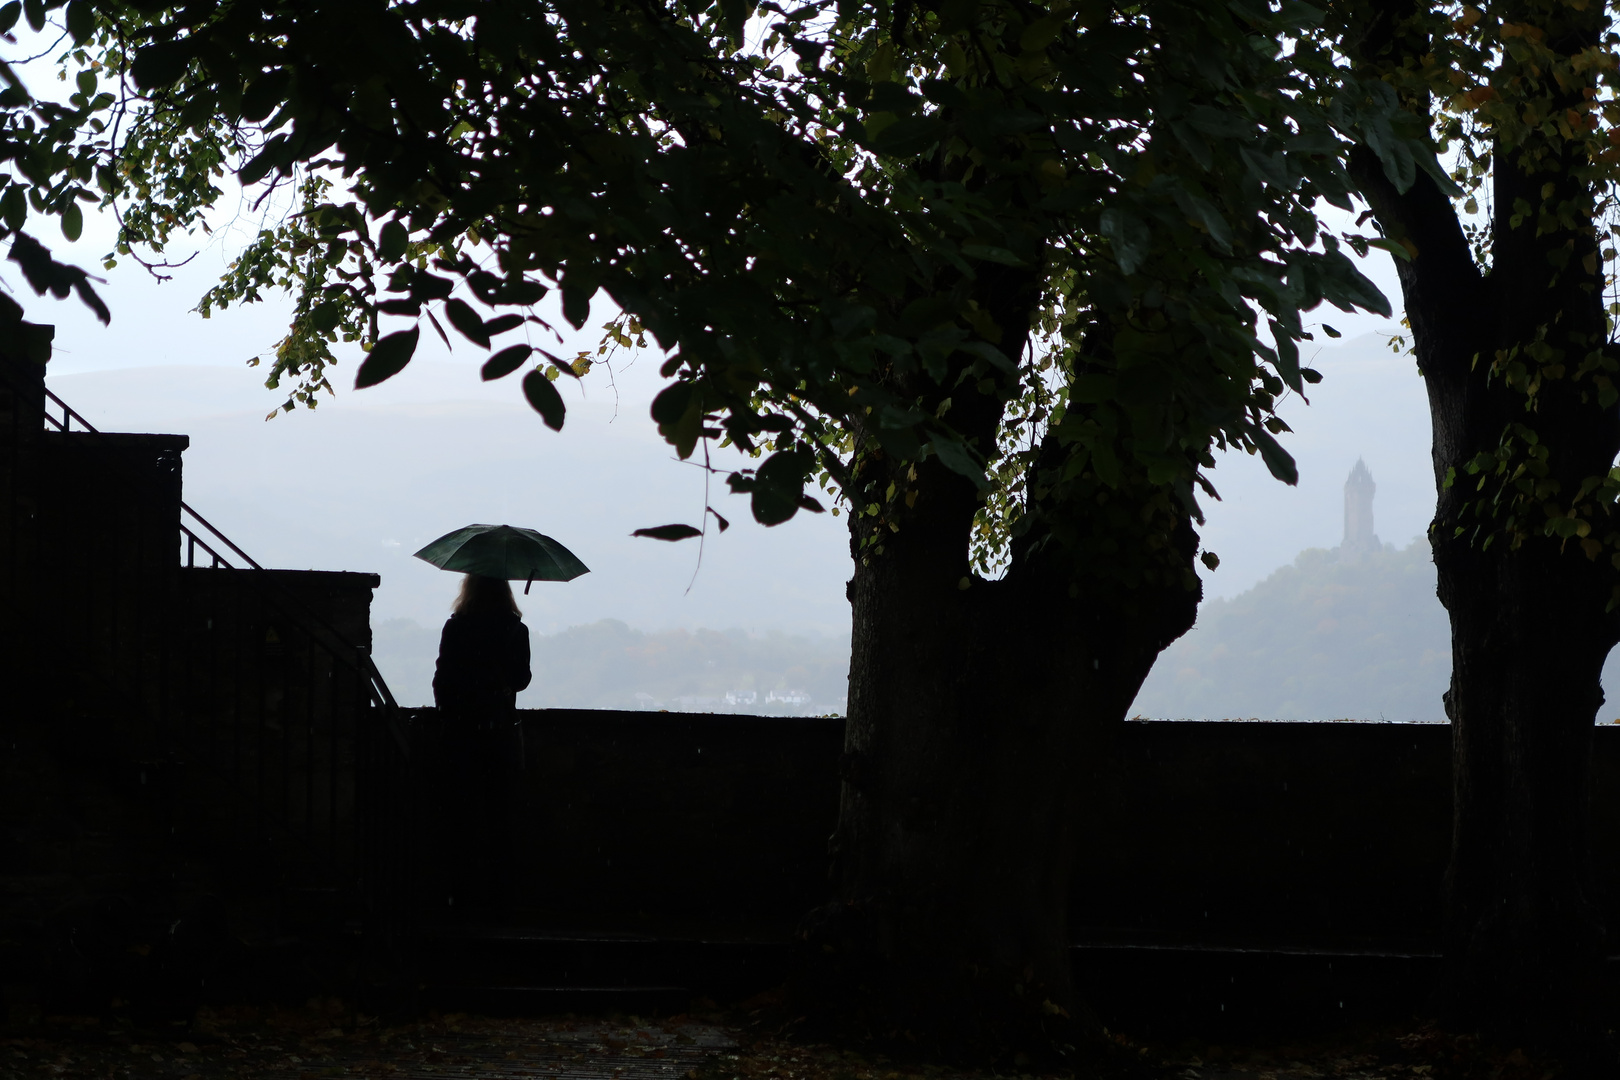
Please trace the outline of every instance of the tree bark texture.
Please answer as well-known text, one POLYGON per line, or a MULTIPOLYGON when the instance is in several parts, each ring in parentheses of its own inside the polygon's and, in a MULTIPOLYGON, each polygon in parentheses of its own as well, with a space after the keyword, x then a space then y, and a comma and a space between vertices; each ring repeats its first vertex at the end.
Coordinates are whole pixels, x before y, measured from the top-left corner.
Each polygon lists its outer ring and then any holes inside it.
POLYGON ((1074 999, 1067 915, 1077 801, 1113 726, 1121 722, 1160 649, 1192 625, 1197 595, 1166 596, 1156 612, 1136 616, 1069 596, 1066 577, 1034 568, 1013 571, 1005 580, 956 587, 968 570, 964 530, 942 536, 908 528, 871 565, 858 567, 851 587, 854 627, 841 815, 833 843, 837 895, 816 942, 840 953, 846 989, 853 983, 864 1013, 911 1037, 932 1040, 944 1051, 980 1057, 1079 1041, 1089 1032, 1086 1008, 1074 999))
MULTIPOLYGON (((1444 703, 1453 728, 1453 842, 1443 884, 1445 972, 1438 1000, 1444 1022, 1506 1040, 1562 1044, 1597 1030, 1598 966, 1604 933, 1590 882, 1587 825, 1592 728, 1603 699, 1599 680, 1605 656, 1620 637, 1616 614, 1607 610, 1615 577, 1606 552, 1590 558, 1576 541, 1544 536, 1541 517, 1514 543, 1494 527, 1478 503, 1494 490, 1466 468, 1480 453, 1495 453, 1506 435, 1525 443, 1520 424, 1537 436, 1560 503, 1569 503, 1585 478, 1607 474, 1620 450, 1620 417, 1614 407, 1600 407, 1591 382, 1573 378, 1574 368, 1595 348, 1614 354, 1604 316, 1597 226, 1590 216, 1549 229, 1509 220, 1516 206, 1541 204, 1546 183, 1557 185, 1552 199, 1580 203, 1590 195, 1573 176, 1578 159, 1528 172, 1517 154, 1500 151, 1494 160, 1491 267, 1481 271, 1449 197, 1423 173, 1406 193, 1398 192, 1369 153, 1358 151, 1352 166, 1385 235, 1408 242, 1413 258, 1397 264, 1418 365, 1425 380, 1433 427, 1433 465, 1440 494, 1430 534, 1438 576, 1438 593, 1452 624, 1453 673, 1444 703), (1509 386, 1499 360, 1540 338, 1564 364, 1544 364, 1533 410, 1522 387, 1509 386)), ((1589 35, 1572 31, 1559 49, 1581 48, 1589 35)))
MULTIPOLYGON (((805 932, 813 951, 812 997, 877 1036, 912 1040, 928 1052, 980 1060, 1067 1051, 1101 1032, 1074 994, 1067 917, 1077 801, 1112 728, 1121 722, 1160 650, 1192 626, 1199 594, 1191 576, 1163 588, 1084 590, 1061 554, 1037 555, 1028 541, 1016 545, 1009 573, 996 582, 973 576, 968 544, 979 496, 973 484, 929 457, 915 467, 915 503, 891 517, 854 512, 851 523, 853 638, 840 819, 831 843, 835 900, 806 919, 805 932)), ((908 463, 891 461, 866 441, 856 452, 872 489, 911 477, 908 463)), ((1000 406, 972 396, 951 412, 959 426, 993 439, 1000 406)), ((1197 538, 1185 521, 1174 556, 1190 569, 1197 538)), ((993 306, 1001 326, 1028 325, 1027 307, 993 306)), ((1004 340, 1009 356, 1023 344, 1004 340)))

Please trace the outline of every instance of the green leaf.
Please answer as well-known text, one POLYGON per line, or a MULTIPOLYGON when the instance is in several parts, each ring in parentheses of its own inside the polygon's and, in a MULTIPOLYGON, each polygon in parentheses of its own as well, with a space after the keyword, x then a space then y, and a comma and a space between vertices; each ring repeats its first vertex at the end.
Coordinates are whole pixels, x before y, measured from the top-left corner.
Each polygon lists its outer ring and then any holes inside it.
POLYGON ((262 179, 277 166, 287 141, 285 136, 277 136, 272 139, 251 159, 238 170, 238 180, 245 185, 251 185, 262 179))
POLYGON ((410 361, 418 344, 420 333, 419 326, 396 332, 379 339, 364 359, 356 376, 355 389, 362 389, 379 384, 401 371, 410 361))
POLYGON ((1117 376, 1094 373, 1087 373, 1074 376, 1070 385, 1070 400, 1081 404, 1097 404, 1114 399, 1119 391, 1117 376))
POLYGON ((747 20, 755 5, 747 0, 719 0, 718 7, 722 25, 728 38, 736 46, 741 44, 747 20))
POLYGON ((25 189, 20 183, 12 182, 0 197, 0 216, 9 230, 19 231, 27 220, 28 206, 25 189))
POLYGON ((1231 252, 1231 237, 1230 228, 1224 217, 1214 205, 1207 200, 1183 189, 1177 189, 1176 194, 1178 206, 1191 218, 1201 223, 1207 231, 1211 239, 1222 252, 1231 252))
POLYGON ((539 413, 547 426, 557 431, 562 430, 566 409, 563 400, 553 384, 540 371, 530 371, 525 377, 522 383, 523 392, 530 405, 539 413))
POLYGON ((425 301, 448 298, 454 287, 454 282, 447 278, 427 273, 417 272, 410 278, 409 285, 411 298, 425 301))
POLYGON ((904 118, 886 126, 870 140, 874 149, 883 154, 897 157, 917 154, 940 140, 945 133, 945 127, 937 114, 922 114, 904 118))
POLYGON ((751 486, 751 509, 756 520, 767 527, 780 524, 792 518, 801 507, 804 495, 803 488, 815 460, 810 454, 794 450, 784 450, 771 455, 757 470, 751 486))
POLYGON ((1364 276, 1352 261, 1340 251, 1325 254, 1318 262, 1323 297, 1342 310, 1349 312, 1358 307, 1388 318, 1393 315, 1389 301, 1371 280, 1364 276))
POLYGON ((528 344, 518 344, 506 348, 494 354, 481 368, 481 377, 485 382, 502 378, 516 370, 533 351, 528 344))
POLYGON ((1287 385, 1297 393, 1304 394, 1299 359, 1298 343, 1273 321, 1270 326, 1276 346, 1275 354, 1277 371, 1287 385))
POLYGON ((131 73, 136 83, 141 89, 150 90, 165 88, 178 81, 184 74, 191 59, 192 51, 191 39, 184 38, 147 45, 139 49, 131 66, 131 73))
POLYGON ((582 329, 589 317, 591 300, 595 292, 595 285, 587 284, 569 278, 562 283, 563 312, 565 317, 575 329, 582 329))
POLYGON ((485 331, 482 318, 465 302, 456 297, 446 301, 445 312, 452 325, 464 336, 474 343, 489 349, 491 343, 487 332, 485 331))
POLYGON ((512 313, 499 316, 484 322, 484 331, 492 338, 521 326, 525 317, 512 313))
POLYGON ((61 219, 61 229, 63 234, 70 242, 78 240, 82 232, 83 224, 83 215, 77 201, 70 201, 63 211, 61 219))
POLYGON ((937 438, 929 444, 944 465, 952 471, 971 480, 981 489, 986 489, 989 485, 981 466, 961 442, 947 438, 937 438))
POLYGON ((1009 374, 1016 374, 1018 369, 1016 364, 994 345, 987 341, 966 341, 958 344, 956 349, 979 357, 1009 374))
POLYGON ((1011 251, 1004 248, 974 243, 969 243, 962 246, 962 254, 968 257, 996 263, 1007 266, 1018 267, 1027 266, 1026 262, 1011 251))
POLYGON ((650 411, 661 435, 674 446, 682 459, 690 456, 701 434, 702 422, 701 398, 694 383, 677 382, 667 387, 655 397, 650 411))
POLYGON ((1405 193, 1416 180, 1417 163, 1406 141, 1395 134, 1387 118, 1383 116, 1375 116, 1365 123, 1362 130, 1365 142, 1378 158, 1387 178, 1399 193, 1405 193))
POLYGON ((1291 191, 1297 184, 1289 176, 1285 157, 1282 153, 1262 154, 1240 144, 1239 153, 1245 164, 1256 178, 1280 190, 1291 191))
POLYGON ((1298 481, 1298 471, 1295 461, 1273 436, 1262 428, 1256 427, 1252 433, 1260 454, 1268 469, 1275 478, 1289 485, 1296 485, 1298 481))
POLYGON ((581 375, 572 364, 553 354, 543 349, 536 349, 551 362, 559 375, 565 374, 574 379, 580 379, 581 375))
POLYGON ((15 26, 21 14, 22 6, 20 0, 12 0, 0 7, 0 34, 7 33, 15 26))
POLYGON ((1065 24, 1063 20, 1051 15, 1035 20, 1025 27, 1019 37, 1019 48, 1025 52, 1037 52, 1044 49, 1054 41, 1065 24))
POLYGON ((248 86, 243 95, 241 109, 243 119, 257 123, 268 117, 284 103, 291 81, 291 72, 284 68, 277 68, 261 75, 248 86))
POLYGON ((315 329, 322 332, 330 331, 337 325, 341 318, 342 310, 339 304, 328 300, 318 305, 310 311, 310 320, 315 329))
POLYGON ((1404 244, 1397 241, 1382 237, 1368 239, 1368 246, 1383 249, 1402 261, 1410 262, 1412 258, 1411 250, 1404 244))
POLYGON ((687 410, 696 391, 696 386, 688 382, 675 382, 656 395, 650 409, 650 415, 661 428, 676 423, 687 410))
POLYGON ((89 39, 94 30, 95 18, 92 4, 85 0, 71 0, 66 9, 65 22, 69 34, 76 45, 82 45, 89 39))
POLYGON ((429 308, 425 313, 430 323, 445 345, 447 350, 453 351, 453 348, 442 326, 429 308))
POLYGON ((382 226, 377 243, 378 255, 380 259, 390 262, 396 261, 404 255, 409 243, 409 232, 399 220, 391 220, 382 226))
POLYGON ((1213 152, 1208 142, 1188 122, 1177 120, 1170 123, 1170 129, 1190 155, 1206 170, 1212 167, 1214 162, 1213 152))
POLYGON ((1200 105, 1192 109, 1188 116, 1189 121, 1194 128, 1205 134, 1221 140, 1240 140, 1254 137, 1253 124, 1242 114, 1208 105, 1200 105))
POLYGON ((638 529, 632 532, 632 537, 641 537, 667 541, 676 541, 701 536, 701 530, 685 524, 671 524, 662 526, 638 529))
POLYGON ((1151 247, 1152 235, 1147 225, 1127 211, 1115 207, 1103 211, 1100 221, 1101 231, 1110 242, 1113 254, 1122 272, 1128 276, 1135 273, 1146 261, 1151 247))

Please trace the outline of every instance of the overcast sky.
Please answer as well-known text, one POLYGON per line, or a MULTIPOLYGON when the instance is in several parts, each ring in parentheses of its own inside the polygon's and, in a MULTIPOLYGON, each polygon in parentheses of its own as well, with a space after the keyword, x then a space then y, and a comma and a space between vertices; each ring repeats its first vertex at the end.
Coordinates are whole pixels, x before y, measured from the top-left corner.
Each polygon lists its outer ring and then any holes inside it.
MULTIPOLYGON (((157 282, 128 261, 104 275, 114 323, 103 328, 77 303, 25 298, 35 318, 58 325, 49 384, 94 423, 109 430, 182 432, 194 439, 186 457, 186 499, 265 565, 375 571, 384 575, 374 608, 379 618, 408 616, 431 626, 442 617, 454 579, 409 557, 426 541, 468 522, 503 522, 537 528, 573 548, 594 572, 570 584, 537 586, 525 603, 531 623, 545 631, 612 616, 644 629, 705 626, 842 634, 849 630, 843 587, 851 569, 842 521, 808 514, 770 531, 751 522, 744 499, 715 491, 716 504, 736 527, 710 539, 695 583, 697 545, 630 539, 631 529, 674 521, 698 523, 703 505, 703 473, 677 461, 647 420, 647 405, 662 383, 652 354, 616 372, 616 389, 597 374, 565 392, 570 416, 561 435, 546 429, 522 401, 516 378, 483 385, 476 374, 484 352, 466 343, 450 353, 429 333, 407 371, 379 388, 349 391, 358 348, 342 347, 336 398, 266 423, 263 416, 281 400, 244 361, 268 352, 284 331, 289 304, 279 299, 202 319, 190 310, 242 243, 245 229, 225 227, 167 282, 157 282)), ((1313 362, 1326 376, 1307 406, 1293 399, 1282 412, 1297 431, 1283 440, 1300 462, 1302 483, 1291 489, 1271 479, 1257 458, 1228 454, 1214 474, 1224 501, 1209 504, 1204 537, 1222 566, 1205 577, 1208 596, 1230 596, 1247 588, 1308 546, 1335 546, 1341 533, 1343 480, 1360 455, 1379 484, 1375 510, 1381 538, 1403 544, 1423 531, 1433 506, 1426 407, 1412 360, 1383 346, 1391 324, 1336 312, 1318 313, 1345 334, 1344 343, 1320 350, 1313 362)), ((58 254, 94 268, 111 241, 107 222, 90 220, 79 244, 57 243, 58 254)), ((599 302, 585 331, 570 334, 562 349, 594 348, 610 308, 599 302)), ((1369 273, 1397 296, 1388 261, 1368 261, 1369 273)))
MULTIPOLYGON (((266 565, 378 571, 384 576, 375 609, 379 617, 408 616, 430 625, 440 618, 454 579, 409 557, 422 543, 470 521, 499 521, 539 528, 573 548, 594 571, 572 584, 539 586, 526 602, 531 622, 546 630, 612 616, 644 629, 701 626, 848 633, 843 584, 851 572, 843 523, 809 514, 770 531, 753 524, 744 499, 716 493, 716 503, 736 527, 709 542, 695 583, 696 545, 630 539, 634 527, 701 518, 703 473, 678 461, 652 430, 646 406, 658 389, 657 356, 644 357, 618 376, 617 391, 594 375, 581 386, 563 388, 571 412, 563 434, 553 433, 523 404, 515 377, 487 386, 476 377, 482 351, 465 342, 452 354, 428 332, 411 367, 383 387, 350 392, 358 348, 341 348, 336 400, 265 423, 262 417, 281 400, 244 361, 269 351, 284 331, 290 306, 283 298, 202 319, 189 311, 275 206, 256 210, 240 195, 228 197, 199 246, 176 243, 170 257, 195 256, 160 284, 129 260, 104 275, 113 324, 102 328, 80 304, 23 296, 34 318, 58 325, 50 384, 95 423, 111 430, 186 432, 194 438, 185 465, 187 499, 266 565)), ((1241 593, 1307 547, 1336 545, 1342 526, 1342 483, 1358 456, 1365 459, 1378 485, 1375 513, 1381 538, 1402 545, 1423 531, 1434 506, 1426 406, 1412 360, 1381 345, 1398 325, 1323 309, 1315 314, 1344 333, 1343 344, 1320 350, 1314 361, 1326 381, 1282 410, 1297 432, 1283 439, 1300 463, 1301 483, 1294 489, 1273 481, 1257 458, 1227 454, 1213 476, 1224 500, 1208 505, 1204 541, 1222 559, 1219 570, 1204 575, 1208 597, 1241 593)), ((59 255, 94 270, 111 244, 111 222, 89 215, 80 243, 40 235, 59 255)), ((1362 265, 1398 307, 1400 297, 1388 256, 1376 250, 1362 265)), ((568 333, 562 349, 594 348, 609 308, 599 302, 584 332, 568 333)), ((57 86, 46 58, 24 69, 36 93, 57 86)), ((1349 228, 1351 217, 1325 207, 1330 228, 1349 228)), ((0 270, 0 284, 23 289, 14 273, 0 270)))

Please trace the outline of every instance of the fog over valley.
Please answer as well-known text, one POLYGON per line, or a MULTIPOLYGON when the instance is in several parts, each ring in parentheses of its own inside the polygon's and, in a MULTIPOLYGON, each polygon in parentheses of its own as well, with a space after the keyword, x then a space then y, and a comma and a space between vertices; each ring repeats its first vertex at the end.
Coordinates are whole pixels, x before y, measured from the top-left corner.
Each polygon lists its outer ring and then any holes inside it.
MULTIPOLYGON (((404 373, 370 391, 348 391, 352 360, 332 373, 339 392, 316 408, 263 419, 282 400, 243 359, 273 346, 285 315, 274 303, 201 320, 183 309, 211 277, 206 266, 185 269, 181 287, 123 279, 110 332, 63 303, 49 386, 102 429, 186 433, 185 499, 266 566, 378 572, 373 618, 376 662, 403 704, 428 704, 438 634, 458 579, 411 557, 427 541, 470 522, 508 523, 554 535, 593 571, 569 583, 538 583, 519 600, 534 638, 535 680, 521 705, 824 714, 844 710, 850 622, 844 588, 852 568, 842 519, 805 513, 772 530, 753 522, 746 502, 711 477, 709 498, 733 526, 722 534, 711 519, 700 562, 697 542, 666 543, 629 536, 635 528, 703 519, 705 472, 675 458, 646 415, 660 385, 655 357, 622 355, 565 392, 569 413, 561 434, 546 429, 521 397, 515 378, 484 385, 477 376, 478 349, 449 352, 430 337, 404 373)), ((1143 716, 1189 718, 1444 720, 1439 698, 1449 673, 1448 632, 1422 536, 1435 504, 1426 399, 1412 359, 1388 343, 1401 328, 1362 317, 1340 324, 1359 334, 1303 357, 1325 375, 1305 402, 1286 399, 1280 413, 1296 429, 1282 438, 1300 466, 1297 488, 1274 481, 1257 457, 1225 453, 1211 476, 1221 500, 1205 500, 1204 544, 1221 558, 1219 569, 1203 572, 1206 599, 1195 628, 1161 657, 1132 710, 1143 716), (1373 513, 1381 548, 1356 561, 1341 560, 1345 479, 1359 458, 1377 485, 1373 513)), ((586 329, 550 346, 563 353, 592 348, 611 309, 599 302, 586 329)), ((740 455, 717 451, 713 465, 732 468, 740 455)), ((1620 717, 1618 701, 1599 719, 1620 717)))

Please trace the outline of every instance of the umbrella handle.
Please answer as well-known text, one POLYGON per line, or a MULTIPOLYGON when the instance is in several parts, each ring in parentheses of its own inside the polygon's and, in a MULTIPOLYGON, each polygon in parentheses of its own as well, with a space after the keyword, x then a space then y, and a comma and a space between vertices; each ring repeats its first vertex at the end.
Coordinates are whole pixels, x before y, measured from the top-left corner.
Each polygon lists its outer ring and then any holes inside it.
POLYGON ((524 595, 528 595, 530 591, 530 587, 532 586, 533 577, 527 579, 525 584, 524 595))

